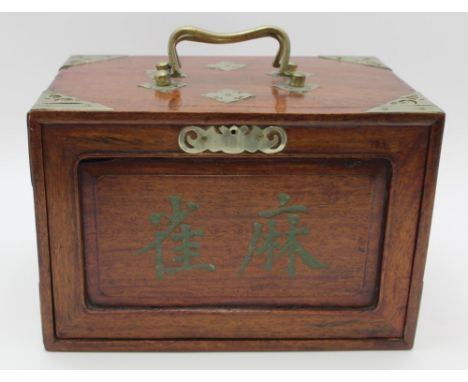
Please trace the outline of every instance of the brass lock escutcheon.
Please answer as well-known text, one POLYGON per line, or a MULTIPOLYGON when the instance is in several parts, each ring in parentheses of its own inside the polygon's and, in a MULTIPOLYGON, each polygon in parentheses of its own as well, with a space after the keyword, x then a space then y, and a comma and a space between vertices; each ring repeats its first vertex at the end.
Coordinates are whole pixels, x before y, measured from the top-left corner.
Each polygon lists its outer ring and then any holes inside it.
POLYGON ((267 25, 235 33, 218 33, 209 31, 193 26, 184 26, 177 29, 170 35, 168 46, 168 62, 162 62, 156 65, 157 72, 154 77, 156 84, 162 87, 171 85, 171 77, 180 77, 184 76, 181 70, 182 66, 177 51, 177 44, 182 41, 190 41, 215 44, 225 44, 241 42, 266 37, 271 37, 277 40, 279 44, 279 48, 273 62, 272 66, 279 69, 277 74, 291 78, 290 86, 299 86, 303 85, 305 79, 305 75, 296 71, 297 65, 290 61, 290 41, 286 32, 277 27, 267 25))
POLYGON ((254 153, 258 151, 267 154, 274 154, 283 151, 287 143, 287 135, 285 129, 279 126, 274 126, 262 127, 255 125, 235 125, 227 126, 224 125, 220 126, 208 126, 204 127, 196 126, 186 126, 180 131, 178 139, 179 146, 185 153, 194 154, 202 153, 206 151, 215 152, 222 152, 228 154, 237 154, 245 152, 254 153))

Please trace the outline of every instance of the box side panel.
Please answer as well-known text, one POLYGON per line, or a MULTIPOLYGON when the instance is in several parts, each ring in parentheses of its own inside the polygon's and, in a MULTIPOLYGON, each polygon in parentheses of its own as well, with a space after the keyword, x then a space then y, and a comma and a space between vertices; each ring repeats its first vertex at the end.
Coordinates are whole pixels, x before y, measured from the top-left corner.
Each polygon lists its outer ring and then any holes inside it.
POLYGON ((418 232, 412 274, 411 284, 408 302, 406 323, 404 337, 409 346, 413 346, 423 287, 423 280, 428 248, 430 231, 435 195, 440 155, 444 128, 445 116, 443 116, 430 127, 430 132, 425 169, 424 187, 422 196, 418 227, 418 232))
POLYGON ((31 177, 34 195, 37 243, 39 267, 39 285, 41 308, 43 339, 46 347, 54 343, 55 339, 55 324, 53 303, 52 286, 51 270, 49 246, 47 208, 46 195, 46 190, 43 161, 42 130, 41 125, 30 113, 28 116, 28 136, 30 163, 31 177))
MULTIPOLYGON (((398 171, 390 196, 395 207, 389 214, 392 223, 388 229, 384 259, 382 284, 385 291, 380 293, 379 305, 373 310, 347 310, 345 314, 325 309, 271 309, 267 311, 256 309, 139 309, 126 311, 118 309, 91 309, 86 306, 84 279, 83 247, 81 242, 77 164, 83 156, 106 159, 118 156, 126 158, 164 156, 169 157, 186 157, 177 146, 177 136, 180 126, 148 125, 112 125, 98 126, 75 123, 73 127, 60 125, 47 126, 46 143, 46 161, 49 165, 47 175, 53 183, 48 192, 54 231, 51 235, 54 251, 54 277, 60 285, 55 287, 58 306, 58 335, 62 338, 138 338, 142 339, 161 338, 322 338, 343 338, 398 337, 402 334, 409 279, 409 272, 414 242, 412 238, 419 206, 413 202, 420 199, 419 192, 422 185, 422 175, 418 170, 423 162, 428 130, 419 126, 383 128, 373 126, 333 129, 322 127, 288 127, 289 152, 276 157, 278 161, 288 161, 297 156, 362 159, 392 157, 398 171)), ((248 159, 259 160, 265 156, 247 154, 248 159)), ((203 154, 207 157, 215 159, 217 155, 203 154)))
MULTIPOLYGON (((352 339, 340 337, 321 339, 257 339, 253 338, 235 339, 185 338, 157 339, 145 338, 143 332, 135 337, 118 339, 101 335, 108 327, 100 318, 106 318, 132 332, 127 318, 120 311, 106 312, 98 310, 86 310, 84 292, 79 284, 84 278, 81 261, 82 249, 75 239, 69 234, 75 223, 69 220, 63 220, 64 213, 73 220, 78 211, 79 199, 74 193, 80 188, 76 178, 77 164, 83 154, 96 158, 109 158, 116 154, 126 157, 138 156, 143 157, 153 156, 154 151, 161 149, 168 158, 174 156, 173 131, 177 126, 169 126, 155 137, 151 127, 145 126, 124 127, 118 122, 115 127, 103 126, 89 126, 89 120, 81 123, 71 122, 71 129, 67 123, 48 124, 49 133, 46 139, 52 152, 48 156, 49 164, 53 170, 52 174, 62 174, 58 179, 55 175, 50 178, 55 184, 49 198, 54 205, 57 199, 66 200, 66 204, 55 206, 52 218, 67 221, 72 225, 56 224, 56 251, 64 244, 70 249, 65 256, 55 257, 58 268, 65 264, 64 273, 58 270, 57 279, 67 284, 64 290, 60 290, 62 304, 59 313, 62 317, 61 338, 55 338, 47 225, 47 210, 41 135, 32 127, 34 123, 30 121, 30 153, 35 187, 35 197, 41 270, 41 292, 44 332, 46 347, 51 350, 104 350, 108 351, 137 350, 145 351, 158 350, 259 350, 371 349, 375 348, 402 349, 411 346, 410 338, 415 329, 411 325, 416 319, 414 311, 420 289, 417 278, 413 279, 407 316, 405 338, 400 337, 399 312, 406 310, 406 306, 394 305, 397 301, 389 294, 390 305, 379 312, 369 324, 382 325, 383 331, 390 335, 386 338, 379 338, 379 330, 367 331, 366 338, 352 339), (67 242, 60 241, 61 232, 71 239, 67 242), (58 164, 56 158, 65 160, 58 164)), ((382 140, 376 129, 360 129, 370 146, 356 146, 350 141, 343 140, 338 157, 360 156, 366 149, 371 157, 381 158, 392 152, 415 174, 420 168, 419 152, 427 142, 427 129, 418 127, 404 128, 400 124, 401 132, 408 131, 411 142, 402 138, 397 130, 391 132, 387 141, 382 140), (411 154, 414 150, 419 154, 415 157, 411 154)), ((144 320, 148 329, 153 330, 152 311, 131 311, 131 320, 144 320)), ((391 280, 387 273, 384 283, 399 295, 403 292, 406 277, 391 280)), ((333 140, 325 140, 317 146, 319 157, 330 152, 333 140)), ((303 154, 310 151, 309 143, 294 139, 294 149, 303 154)), ((413 277, 422 271, 421 257, 417 255, 413 268, 413 277)), ((413 185, 410 198, 405 197, 408 208, 416 197, 414 193, 419 186, 413 185)), ((167 322, 181 322, 168 311, 167 322)), ((411 180, 406 178, 397 184, 400 189, 411 180)), ((423 201, 423 209, 432 207, 432 201, 423 201)), ((216 320, 221 311, 213 312, 212 320, 216 320)), ((394 243, 393 249, 397 254, 400 243, 394 243)), ((431 144, 437 148, 437 139, 431 138, 431 144)), ((428 185, 431 181, 426 179, 424 185, 428 185)), ((390 196, 401 198, 404 194, 390 196)), ((422 251, 419 243, 417 253, 422 251)), ((362 312, 362 317, 366 317, 367 312, 362 312)), ((428 150, 430 158, 433 148, 428 150)), ((348 128, 340 129, 343 134, 348 128)), ((431 160, 437 162, 437 155, 431 160)), ((188 314, 183 321, 190 318, 188 314)))

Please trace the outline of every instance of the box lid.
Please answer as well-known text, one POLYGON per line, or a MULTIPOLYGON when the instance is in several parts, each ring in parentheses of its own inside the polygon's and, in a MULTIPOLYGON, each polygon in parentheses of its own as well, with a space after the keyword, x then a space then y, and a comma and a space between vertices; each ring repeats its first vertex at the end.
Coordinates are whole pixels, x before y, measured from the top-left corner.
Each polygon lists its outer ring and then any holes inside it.
POLYGON ((293 59, 300 71, 306 75, 305 86, 293 87, 289 85, 290 79, 280 75, 272 69, 272 57, 181 57, 183 77, 173 79, 170 86, 162 87, 155 85, 155 64, 167 58, 152 56, 119 56, 115 55, 89 56, 71 56, 61 68, 56 78, 35 104, 32 110, 112 112, 179 113, 291 114, 300 115, 382 113, 443 113, 440 109, 400 79, 378 59, 373 57, 339 56, 297 57, 293 59))

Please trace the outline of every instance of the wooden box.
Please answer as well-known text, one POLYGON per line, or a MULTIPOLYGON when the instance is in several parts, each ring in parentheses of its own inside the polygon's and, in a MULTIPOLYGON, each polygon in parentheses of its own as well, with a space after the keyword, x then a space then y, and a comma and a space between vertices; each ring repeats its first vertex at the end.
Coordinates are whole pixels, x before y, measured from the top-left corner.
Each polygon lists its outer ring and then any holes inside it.
POLYGON ((159 63, 168 57, 74 56, 60 69, 59 74, 28 115, 28 128, 37 225, 43 331, 46 349, 59 351, 196 350, 393 349, 409 349, 413 343, 421 292, 445 113, 406 84, 376 58, 339 56, 298 57, 289 62, 289 40, 282 30, 266 27, 234 35, 215 35, 192 28, 181 28, 170 37, 169 63, 159 63), (178 41, 227 42, 269 35, 280 41, 280 51, 271 68, 272 57, 182 57, 182 77, 175 48, 178 41))

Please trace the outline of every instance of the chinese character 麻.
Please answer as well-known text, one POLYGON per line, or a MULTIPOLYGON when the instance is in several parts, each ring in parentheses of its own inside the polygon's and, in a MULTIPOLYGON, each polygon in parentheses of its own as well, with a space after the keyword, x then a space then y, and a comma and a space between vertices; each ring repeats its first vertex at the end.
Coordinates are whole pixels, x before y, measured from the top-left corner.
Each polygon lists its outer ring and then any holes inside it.
POLYGON ((243 273, 255 254, 266 256, 265 265, 266 270, 271 271, 275 260, 280 257, 285 255, 288 257, 287 262, 287 272, 290 277, 294 277, 296 273, 296 257, 300 258, 304 264, 311 268, 326 268, 327 266, 310 255, 298 241, 298 237, 308 235, 309 229, 302 227, 298 227, 300 219, 299 213, 307 213, 307 208, 302 205, 287 205, 291 197, 285 193, 279 193, 278 197, 280 204, 279 208, 259 212, 258 216, 268 219, 266 222, 266 231, 264 234, 264 223, 254 222, 252 239, 249 245, 247 253, 240 266, 239 273, 243 273), (286 232, 279 232, 277 228, 277 220, 271 219, 286 213, 287 215, 288 228, 286 232), (263 233, 263 241, 261 244, 262 235, 263 233), (282 242, 278 241, 282 238, 282 242))

